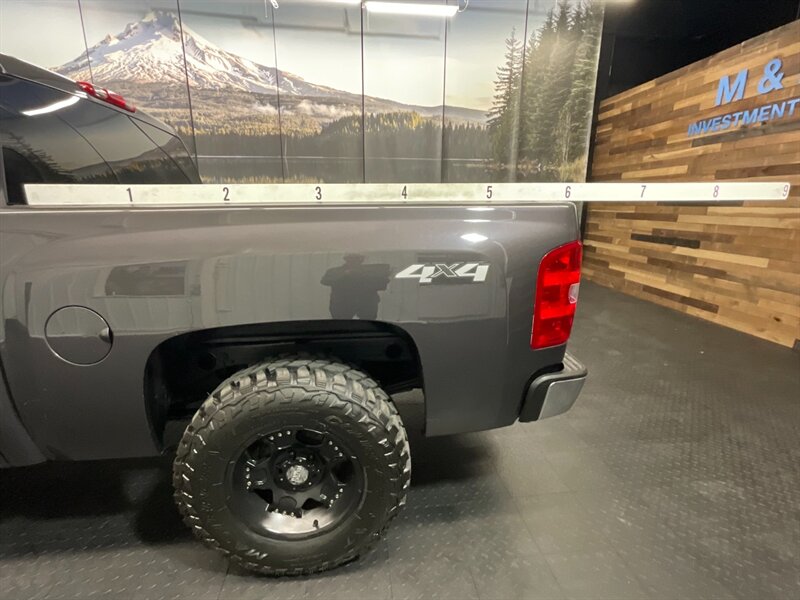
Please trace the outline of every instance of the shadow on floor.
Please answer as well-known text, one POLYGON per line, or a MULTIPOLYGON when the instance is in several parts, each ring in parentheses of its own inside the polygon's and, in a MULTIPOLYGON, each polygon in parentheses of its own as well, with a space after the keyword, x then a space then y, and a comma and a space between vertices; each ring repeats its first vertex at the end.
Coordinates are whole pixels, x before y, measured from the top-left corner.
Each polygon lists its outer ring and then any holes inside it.
MULTIPOLYGON (((5 523, 25 521, 29 535, 47 537, 47 530, 52 526, 90 529, 116 522, 117 527, 110 527, 103 539, 103 547, 175 543, 194 539, 172 503, 171 458, 154 458, 72 463, 54 463, 0 471, 0 531, 5 523)), ((443 481, 469 480, 482 472, 481 462, 484 455, 475 443, 463 444, 463 436, 426 439, 419 434, 411 434, 414 453, 412 492, 443 481)), ((40 552, 70 551, 68 540, 55 543, 38 543, 35 548, 40 552)), ((24 553, 29 549, 23 545, 18 549, 24 553)), ((11 548, 6 547, 3 553, 7 557, 11 548)))

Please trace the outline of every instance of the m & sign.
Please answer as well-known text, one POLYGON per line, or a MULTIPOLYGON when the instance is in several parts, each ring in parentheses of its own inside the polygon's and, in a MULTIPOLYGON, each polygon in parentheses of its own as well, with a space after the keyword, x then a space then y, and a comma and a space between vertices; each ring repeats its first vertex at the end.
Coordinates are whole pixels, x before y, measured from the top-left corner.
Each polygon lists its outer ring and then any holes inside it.
MULTIPOLYGON (((738 111, 691 123, 688 128, 688 136, 691 137, 708 133, 720 132, 748 125, 772 121, 790 117, 800 110, 800 96, 783 101, 768 103, 750 110, 738 111)), ((749 70, 744 68, 734 76, 726 75, 719 79, 714 106, 721 106, 743 99, 748 82, 749 70)), ((757 82, 757 93, 761 95, 784 88, 783 64, 781 58, 774 58, 763 67, 763 71, 757 82)))

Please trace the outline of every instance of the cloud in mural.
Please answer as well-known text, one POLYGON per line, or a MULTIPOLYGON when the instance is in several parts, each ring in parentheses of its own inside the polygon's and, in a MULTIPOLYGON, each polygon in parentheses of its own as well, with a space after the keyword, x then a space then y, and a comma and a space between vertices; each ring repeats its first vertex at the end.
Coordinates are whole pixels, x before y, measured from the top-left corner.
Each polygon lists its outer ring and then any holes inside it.
POLYGON ((360 113, 360 107, 347 106, 324 104, 315 103, 305 98, 294 108, 294 112, 311 116, 316 117, 333 120, 346 116, 360 113))
POLYGON ((278 116, 278 108, 270 104, 253 104, 251 107, 253 111, 254 111, 262 115, 273 116, 278 116))

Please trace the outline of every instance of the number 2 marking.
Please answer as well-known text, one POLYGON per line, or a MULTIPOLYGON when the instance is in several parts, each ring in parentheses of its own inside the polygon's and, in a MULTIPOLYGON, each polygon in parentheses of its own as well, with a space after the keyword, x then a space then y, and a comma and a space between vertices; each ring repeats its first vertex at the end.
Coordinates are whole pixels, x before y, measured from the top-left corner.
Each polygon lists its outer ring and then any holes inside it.
POLYGON ((230 200, 229 195, 229 188, 227 187, 223 187, 224 196, 223 197, 223 201, 227 202, 230 200))

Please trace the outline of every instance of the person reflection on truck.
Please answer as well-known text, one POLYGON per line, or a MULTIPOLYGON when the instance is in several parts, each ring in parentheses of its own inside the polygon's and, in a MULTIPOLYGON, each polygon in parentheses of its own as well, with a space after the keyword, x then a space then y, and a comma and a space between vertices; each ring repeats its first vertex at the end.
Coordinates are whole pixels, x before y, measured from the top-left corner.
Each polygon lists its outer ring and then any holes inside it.
POLYGON ((331 317, 335 319, 377 319, 378 306, 380 299, 378 292, 386 290, 390 277, 390 264, 364 264, 365 256, 357 254, 348 254, 343 257, 344 265, 328 269, 320 283, 331 288, 330 297, 330 309, 331 317))

